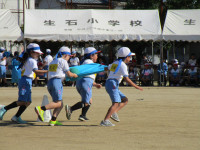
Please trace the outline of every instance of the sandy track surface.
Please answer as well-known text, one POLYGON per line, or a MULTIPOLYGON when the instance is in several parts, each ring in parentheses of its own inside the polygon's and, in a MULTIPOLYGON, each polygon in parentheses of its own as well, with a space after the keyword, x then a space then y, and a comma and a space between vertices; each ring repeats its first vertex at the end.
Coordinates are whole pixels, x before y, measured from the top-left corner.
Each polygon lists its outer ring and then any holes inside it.
MULTIPOLYGON (((104 117, 111 103, 109 97, 104 88, 98 90, 98 89, 93 88, 93 103, 87 115, 90 120, 87 122, 83 122, 77 121, 81 111, 79 110, 73 113, 70 121, 66 120, 64 108, 58 118, 63 124, 63 126, 59 126, 51 127, 46 123, 37 122, 37 117, 34 111, 34 106, 41 105, 43 95, 47 94, 50 102, 51 99, 45 87, 33 87, 32 94, 32 103, 22 116, 22 119, 28 121, 27 125, 14 124, 10 120, 17 110, 17 108, 11 110, 6 113, 3 121, 0 121, 0 150, 65 150, 69 149, 74 150, 200 150, 200 88, 164 87, 145 87, 143 93, 131 87, 121 87, 120 90, 129 98, 129 102, 127 106, 119 112, 120 122, 118 123, 111 120, 117 126, 113 127, 103 127, 99 126, 100 122, 104 117)), ((6 105, 17 99, 18 88, 0 88, 0 104, 6 105)), ((75 88, 71 87, 64 87, 63 102, 66 104, 72 105, 81 99, 75 88)))

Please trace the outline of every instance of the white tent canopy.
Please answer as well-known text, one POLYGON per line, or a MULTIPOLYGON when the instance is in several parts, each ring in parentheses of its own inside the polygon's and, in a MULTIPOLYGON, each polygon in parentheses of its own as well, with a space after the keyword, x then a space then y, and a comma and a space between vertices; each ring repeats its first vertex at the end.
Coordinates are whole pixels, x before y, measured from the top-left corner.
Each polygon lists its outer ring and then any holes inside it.
POLYGON ((10 11, 11 10, 4 9, 0 9, 0 41, 19 41, 23 39, 23 35, 20 28, 17 23, 16 20, 10 11))
POLYGON ((163 39, 167 41, 183 41, 196 42, 200 41, 200 9, 195 9, 193 10, 168 10, 167 14, 164 28, 163 33, 163 39))
POLYGON ((118 40, 127 41, 125 40, 134 41, 134 40, 139 41, 143 40, 146 41, 151 40, 156 41, 161 40, 161 30, 158 10, 25 10, 25 38, 30 40, 59 41, 120 41, 118 40))

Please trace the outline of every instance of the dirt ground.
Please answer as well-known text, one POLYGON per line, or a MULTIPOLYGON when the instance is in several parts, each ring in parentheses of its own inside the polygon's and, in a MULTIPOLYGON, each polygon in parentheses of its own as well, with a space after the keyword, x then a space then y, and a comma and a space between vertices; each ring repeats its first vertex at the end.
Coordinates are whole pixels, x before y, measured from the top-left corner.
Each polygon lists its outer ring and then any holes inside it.
MULTIPOLYGON (((90 120, 87 122, 83 122, 77 121, 81 111, 79 110, 73 113, 70 121, 66 120, 64 108, 57 120, 62 122, 63 126, 50 127, 47 123, 41 123, 36 121, 37 117, 34 111, 34 107, 41 104, 43 95, 47 94, 50 102, 51 99, 45 87, 33 87, 32 94, 32 103, 22 116, 22 119, 28 121, 28 125, 13 124, 10 119, 17 112, 16 108, 9 111, 5 114, 3 121, 0 121, 0 150, 65 150, 69 149, 74 150, 200 150, 200 88, 170 87, 145 87, 143 93, 131 87, 120 87, 121 91, 129 98, 129 102, 127 106, 119 112, 120 122, 115 122, 111 120, 117 126, 113 127, 103 127, 99 126, 100 122, 104 117, 111 102, 104 88, 98 90, 98 89, 93 88, 93 103, 87 115, 90 120)), ((0 104, 6 105, 17 99, 18 88, 7 88, 0 88, 0 104)), ((64 87, 64 94, 63 96, 64 104, 72 105, 81 99, 74 87, 64 87)))

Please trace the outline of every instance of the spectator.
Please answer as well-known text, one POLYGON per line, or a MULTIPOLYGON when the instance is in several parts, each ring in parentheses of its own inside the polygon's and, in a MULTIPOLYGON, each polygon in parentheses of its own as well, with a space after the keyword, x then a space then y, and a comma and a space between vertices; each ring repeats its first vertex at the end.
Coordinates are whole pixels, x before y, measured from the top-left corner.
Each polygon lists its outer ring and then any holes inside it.
POLYGON ((44 62, 42 68, 43 66, 44 70, 48 70, 49 65, 53 59, 53 57, 49 54, 51 54, 51 50, 50 49, 46 49, 46 57, 44 58, 44 62))
POLYGON ((18 69, 21 63, 20 62, 18 59, 19 53, 20 52, 16 51, 14 52, 14 56, 12 60, 12 77, 11 82, 13 85, 14 87, 15 82, 18 86, 18 83, 21 78, 21 71, 22 70, 18 69))
POLYGON ((76 57, 76 53, 78 53, 76 51, 72 51, 72 56, 69 61, 70 61, 70 65, 71 67, 75 66, 80 65, 80 62, 78 57, 76 57))
MULTIPOLYGON (((34 79, 35 86, 36 88, 39 84, 39 83, 38 84, 39 79, 45 79, 44 82, 45 80, 45 86, 47 84, 45 76, 45 74, 43 73, 38 73, 36 76, 35 81, 34 79)), ((38 70, 44 70, 46 69, 43 69, 43 65, 42 62, 39 62, 38 65, 38 70)), ((41 85, 41 82, 40 84, 41 85)))
POLYGON ((198 66, 197 70, 198 80, 198 85, 200 82, 200 66, 198 66))
POLYGON ((179 67, 180 71, 180 85, 183 85, 181 86, 185 85, 186 78, 185 80, 186 72, 186 66, 185 62, 181 62, 180 69, 179 67))
POLYGON ((195 68, 195 64, 191 64, 190 67, 190 69, 188 71, 188 80, 187 78, 188 85, 193 86, 197 86, 198 84, 198 79, 197 68, 195 68))
MULTIPOLYGON (((105 82, 105 78, 106 74, 105 71, 103 72, 101 72, 97 74, 97 81, 98 83, 102 83, 104 86, 105 82)), ((103 61, 103 58, 101 57, 99 57, 98 62, 99 64, 104 65, 105 65, 103 61)))
POLYGON ((150 67, 150 64, 149 63, 145 63, 144 67, 145 67, 142 71, 140 75, 140 79, 143 86, 147 86, 151 85, 152 77, 153 73, 150 67))
POLYGON ((194 53, 191 54, 191 60, 190 58, 188 63, 191 67, 191 64, 195 64, 195 66, 197 62, 196 57, 194 53))
POLYGON ((178 69, 178 64, 176 61, 173 65, 173 67, 169 73, 169 86, 179 86, 180 82, 180 76, 181 72, 179 68, 178 69))
MULTIPOLYGON (((80 61, 78 57, 77 58, 77 53, 74 49, 72 52, 71 58, 69 60, 69 66, 71 67, 80 65, 80 61)), ((66 85, 70 85, 75 86, 76 84, 76 82, 74 81, 67 81, 66 85)))
MULTIPOLYGON (((53 57, 51 55, 51 50, 50 49, 46 49, 46 57, 44 58, 43 65, 42 66, 38 66, 39 68, 39 70, 48 70, 49 66, 49 64, 53 61, 53 57)), ((45 84, 47 84, 47 77, 48 79, 47 74, 46 72, 45 74, 41 76, 41 77, 45 79, 45 84)), ((39 75, 38 78, 41 78, 39 76, 41 75, 39 75)), ((36 80, 39 80, 37 79, 34 81, 37 82, 36 80)), ((39 63, 40 65, 42 64, 40 63, 39 63)))
POLYGON ((136 83, 138 80, 139 76, 139 72, 137 66, 136 67, 136 62, 133 62, 132 65, 129 66, 129 77, 136 85, 136 83))
POLYGON ((148 61, 146 54, 143 54, 143 57, 141 63, 141 69, 143 70, 144 69, 144 65, 149 62, 148 61))
POLYGON ((161 86, 162 86, 162 83, 160 85, 160 82, 165 82, 164 83, 164 86, 166 86, 167 80, 168 67, 165 61, 167 60, 164 59, 162 64, 162 68, 161 66, 161 62, 159 65, 158 63, 158 70, 157 68, 158 76, 158 85, 161 86), (161 78, 161 81, 160 80, 161 78), (164 81, 163 80, 164 78, 164 81))
POLYGON ((6 54, 5 56, 6 52, 5 54, 5 48, 1 47, 0 48, 0 86, 7 86, 6 75, 6 54))

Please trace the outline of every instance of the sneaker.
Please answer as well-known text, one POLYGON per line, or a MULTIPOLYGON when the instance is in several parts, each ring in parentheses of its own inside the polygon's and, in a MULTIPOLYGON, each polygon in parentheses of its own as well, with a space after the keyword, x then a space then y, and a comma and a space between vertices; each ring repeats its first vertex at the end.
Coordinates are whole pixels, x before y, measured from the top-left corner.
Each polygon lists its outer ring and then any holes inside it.
POLYGON ((37 113, 39 120, 43 122, 44 120, 44 111, 40 108, 42 107, 39 106, 35 107, 35 112, 37 113))
POLYGON ((115 124, 113 124, 108 120, 104 120, 106 121, 102 120, 100 124, 102 126, 115 126, 115 124))
POLYGON ((18 118, 15 116, 14 115, 11 119, 12 121, 17 123, 20 124, 26 124, 27 122, 22 120, 21 117, 18 117, 18 118))
POLYGON ((6 112, 6 111, 3 106, 0 110, 0 120, 3 120, 3 117, 6 112))
POLYGON ((50 120, 49 123, 50 126, 61 126, 63 124, 58 121, 54 121, 50 120))
POLYGON ((83 121, 88 121, 89 120, 86 116, 80 115, 78 120, 83 121))
POLYGON ((111 120, 112 119, 117 122, 119 122, 120 121, 117 113, 113 113, 111 116, 111 120))
POLYGON ((65 106, 66 116, 69 121, 71 118, 72 110, 71 112, 71 107, 67 105, 65 106))

